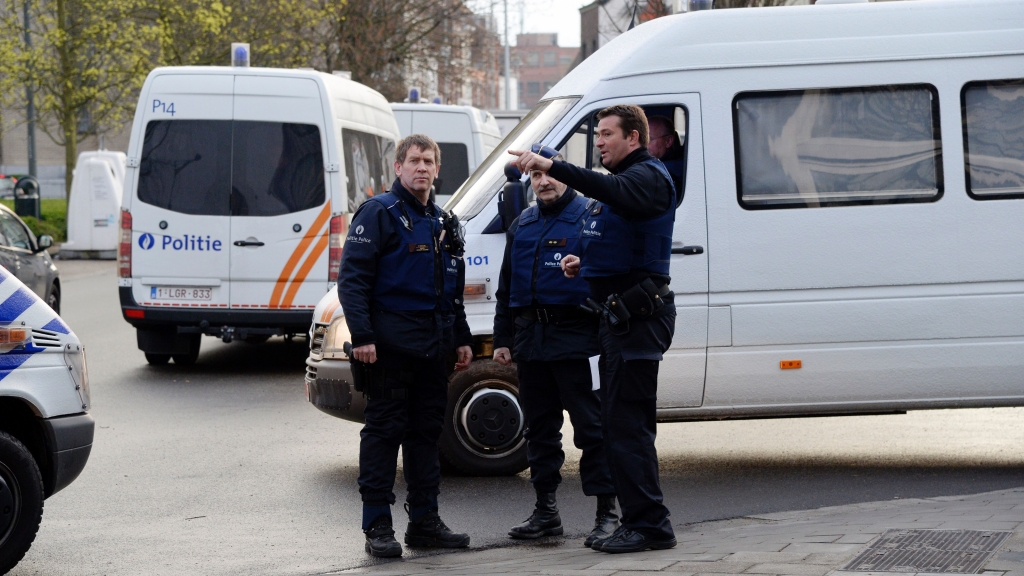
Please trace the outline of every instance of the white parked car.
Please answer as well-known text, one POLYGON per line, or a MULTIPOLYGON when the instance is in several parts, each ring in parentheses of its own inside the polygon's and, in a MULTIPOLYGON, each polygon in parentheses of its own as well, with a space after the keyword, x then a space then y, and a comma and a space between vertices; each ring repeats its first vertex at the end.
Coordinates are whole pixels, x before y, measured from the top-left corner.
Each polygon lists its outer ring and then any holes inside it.
POLYGON ((5 269, 0 268, 0 574, 5 573, 21 560, 33 541, 41 521, 44 500, 70 484, 83 470, 89 457, 93 440, 94 422, 88 411, 91 405, 89 384, 84 348, 75 334, 46 302, 5 269))

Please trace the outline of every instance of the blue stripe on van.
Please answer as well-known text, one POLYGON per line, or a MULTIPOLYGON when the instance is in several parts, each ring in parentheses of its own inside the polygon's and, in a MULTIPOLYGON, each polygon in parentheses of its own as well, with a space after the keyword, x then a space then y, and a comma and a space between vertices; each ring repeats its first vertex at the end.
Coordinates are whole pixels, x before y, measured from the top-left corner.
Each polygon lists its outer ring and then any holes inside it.
POLYGON ((0 354, 0 380, 2 380, 25 362, 32 356, 47 349, 29 344, 23 348, 12 350, 6 353, 0 354))
POLYGON ((0 305, 0 322, 8 323, 12 322, 36 302, 38 299, 25 288, 19 288, 0 305))
POLYGON ((53 331, 64 334, 69 334, 70 330, 67 326, 59 317, 55 317, 55 318, 41 328, 45 330, 53 331))

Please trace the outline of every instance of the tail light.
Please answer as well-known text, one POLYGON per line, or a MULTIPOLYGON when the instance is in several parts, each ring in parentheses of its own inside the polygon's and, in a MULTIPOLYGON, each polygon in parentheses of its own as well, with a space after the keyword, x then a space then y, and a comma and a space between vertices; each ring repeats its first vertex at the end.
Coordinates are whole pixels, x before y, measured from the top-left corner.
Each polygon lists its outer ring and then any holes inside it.
POLYGON ((119 277, 124 278, 131 278, 131 264, 132 218, 130 212, 122 209, 120 221, 120 234, 118 248, 118 263, 119 277))
POLYGON ((337 281, 340 269, 343 247, 343 237, 345 226, 344 216, 340 216, 331 217, 329 227, 329 281, 337 281))

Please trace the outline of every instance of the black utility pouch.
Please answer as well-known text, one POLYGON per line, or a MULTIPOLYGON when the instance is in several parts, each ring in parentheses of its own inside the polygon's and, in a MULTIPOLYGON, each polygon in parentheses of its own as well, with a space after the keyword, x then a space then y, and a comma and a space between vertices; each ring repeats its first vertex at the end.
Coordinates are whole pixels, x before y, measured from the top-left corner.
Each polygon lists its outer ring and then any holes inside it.
POLYGON ((660 295, 660 290, 649 277, 642 282, 625 291, 621 296, 621 300, 631 314, 642 317, 648 317, 665 305, 660 295))
POLYGON ((374 387, 376 378, 376 372, 372 365, 357 360, 352 357, 352 344, 346 341, 343 346, 344 352, 349 358, 351 368, 353 383, 353 387, 357 392, 361 392, 365 395, 369 396, 374 387))

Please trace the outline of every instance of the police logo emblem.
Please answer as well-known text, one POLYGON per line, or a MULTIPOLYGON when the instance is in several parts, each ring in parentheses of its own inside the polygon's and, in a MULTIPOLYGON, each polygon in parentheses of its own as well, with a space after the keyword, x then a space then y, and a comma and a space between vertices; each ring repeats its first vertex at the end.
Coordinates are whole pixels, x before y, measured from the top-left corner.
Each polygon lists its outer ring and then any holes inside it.
POLYGON ((556 262, 561 260, 562 259, 562 255, 560 253, 556 253, 554 256, 554 259, 556 262))
POLYGON ((361 225, 360 225, 356 227, 355 232, 357 235, 361 235, 363 233, 364 229, 365 228, 361 225))
POLYGON ((593 222, 591 222, 590 227, 592 229, 596 228, 596 226, 597 222, 595 221, 593 222))
POLYGON ((155 245, 155 240, 152 234, 148 233, 143 233, 139 238, 138 243, 140 247, 144 250, 150 250, 155 245))

